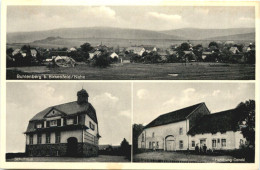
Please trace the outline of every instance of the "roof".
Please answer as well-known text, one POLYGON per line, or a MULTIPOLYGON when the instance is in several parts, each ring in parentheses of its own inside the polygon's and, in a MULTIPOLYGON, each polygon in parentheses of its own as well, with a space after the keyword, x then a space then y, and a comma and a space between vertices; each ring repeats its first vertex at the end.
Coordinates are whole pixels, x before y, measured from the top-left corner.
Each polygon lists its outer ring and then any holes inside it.
POLYGON ((158 126, 167 124, 181 121, 186 120, 187 116, 190 114, 204 103, 201 103, 197 104, 181 109, 171 112, 161 115, 155 119, 143 128, 148 128, 158 126))
POLYGON ((141 46, 146 50, 150 51, 155 50, 153 49, 157 47, 152 46, 141 46))
POLYGON ((37 54, 37 51, 34 49, 30 49, 31 53, 37 54))
POLYGON ((233 131, 237 131, 238 121, 239 115, 238 117, 238 112, 236 112, 236 109, 230 109, 232 110, 228 110, 203 116, 196 125, 189 130, 188 134, 193 135, 198 134, 211 133, 213 134, 219 132, 223 132, 232 130, 233 131))
POLYGON ((89 103, 78 104, 78 102, 76 101, 72 102, 71 102, 54 106, 49 107, 38 113, 29 121, 32 121, 43 120, 45 115, 49 113, 52 109, 55 109, 69 116, 69 115, 73 115, 86 112, 89 117, 96 123, 97 123, 97 119, 96 114, 97 113, 91 114, 91 110, 95 112, 95 110, 91 104, 89 103))
POLYGON ((212 54, 212 52, 203 52, 202 55, 208 55, 212 54))
POLYGON ((51 51, 50 54, 50 56, 68 56, 68 52, 66 51, 51 51))
POLYGON ((138 53, 142 51, 144 48, 142 47, 129 47, 125 50, 128 51, 133 51, 134 53, 138 53))

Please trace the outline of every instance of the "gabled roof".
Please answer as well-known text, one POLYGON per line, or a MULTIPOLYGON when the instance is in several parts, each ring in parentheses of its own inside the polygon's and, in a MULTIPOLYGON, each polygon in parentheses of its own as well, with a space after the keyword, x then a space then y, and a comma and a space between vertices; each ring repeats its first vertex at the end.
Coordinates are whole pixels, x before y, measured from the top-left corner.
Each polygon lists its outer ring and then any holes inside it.
POLYGON ((199 107, 205 103, 201 103, 197 104, 181 109, 168 113, 161 115, 155 119, 147 125, 144 127, 147 128, 163 125, 176 122, 182 121, 187 119, 187 115, 188 116, 195 110, 199 107))
POLYGON ((228 110, 216 113, 205 115, 201 118, 197 124, 189 130, 188 134, 193 135, 198 134, 211 133, 213 134, 218 132, 235 131, 237 130, 238 126, 238 121, 239 115, 238 117, 238 112, 236 112, 236 109, 230 109, 232 110, 228 110))
POLYGON ((55 109, 67 115, 67 116, 74 115, 81 113, 87 113, 88 116, 96 123, 97 123, 97 119, 96 115, 95 110, 91 104, 89 103, 78 104, 77 101, 75 101, 73 102, 67 103, 54 106, 49 107, 38 113, 29 121, 32 121, 43 120, 46 114, 47 114, 53 109, 55 109), (93 115, 91 111, 95 112, 94 113, 93 115))

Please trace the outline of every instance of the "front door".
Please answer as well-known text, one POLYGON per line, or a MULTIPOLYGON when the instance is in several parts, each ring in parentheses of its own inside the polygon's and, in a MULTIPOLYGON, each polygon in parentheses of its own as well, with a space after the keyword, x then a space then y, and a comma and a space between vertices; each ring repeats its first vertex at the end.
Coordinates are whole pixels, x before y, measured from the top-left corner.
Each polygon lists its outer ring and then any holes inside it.
POLYGON ((78 143, 77 138, 73 137, 71 137, 67 139, 67 155, 69 156, 73 156, 71 157, 77 156, 77 149, 78 143))
POLYGON ((201 139, 200 142, 200 146, 201 148, 205 145, 203 144, 206 144, 206 139, 201 139))
POLYGON ((169 151, 174 151, 175 149, 175 141, 173 140, 167 140, 166 143, 166 150, 169 151))

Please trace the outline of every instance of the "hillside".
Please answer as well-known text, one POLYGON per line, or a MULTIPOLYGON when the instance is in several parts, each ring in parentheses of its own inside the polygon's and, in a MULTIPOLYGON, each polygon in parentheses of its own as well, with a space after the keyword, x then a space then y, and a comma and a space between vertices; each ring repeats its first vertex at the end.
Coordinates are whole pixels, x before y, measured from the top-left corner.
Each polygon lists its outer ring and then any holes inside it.
POLYGON ((35 41, 44 39, 48 37, 52 37, 73 38, 102 38, 123 39, 168 39, 179 40, 184 38, 182 38, 174 35, 170 35, 163 33, 154 31, 135 29, 116 28, 108 27, 90 27, 86 28, 65 28, 49 30, 45 31, 25 32, 7 33, 7 43, 27 43, 35 41))
POLYGON ((221 40, 228 41, 226 40, 240 41, 244 40, 245 41, 254 41, 255 39, 255 33, 246 33, 244 34, 238 34, 225 36, 221 36, 209 38, 206 40, 221 40))
POLYGON ((184 28, 182 29, 181 29, 161 31, 161 33, 163 33, 171 35, 180 35, 185 38, 189 40, 198 40, 209 39, 217 37, 221 37, 233 35, 242 34, 255 33, 255 29, 253 28, 239 28, 221 29, 207 29, 189 28, 184 28))

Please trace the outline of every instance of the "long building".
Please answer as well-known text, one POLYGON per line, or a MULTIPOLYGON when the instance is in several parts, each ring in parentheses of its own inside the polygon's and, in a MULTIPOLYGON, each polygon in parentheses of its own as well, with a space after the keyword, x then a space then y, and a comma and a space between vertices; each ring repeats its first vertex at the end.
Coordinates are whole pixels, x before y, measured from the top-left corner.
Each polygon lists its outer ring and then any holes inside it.
POLYGON ((217 150, 227 150, 238 149, 240 145, 245 143, 246 140, 243 136, 239 127, 238 122, 238 118, 236 109, 229 110, 221 112, 211 114, 204 102, 195 105, 161 115, 145 126, 143 131, 138 138, 138 148, 143 149, 162 150, 166 151, 189 150, 195 150, 196 145, 202 148, 205 144, 208 149, 217 150))

